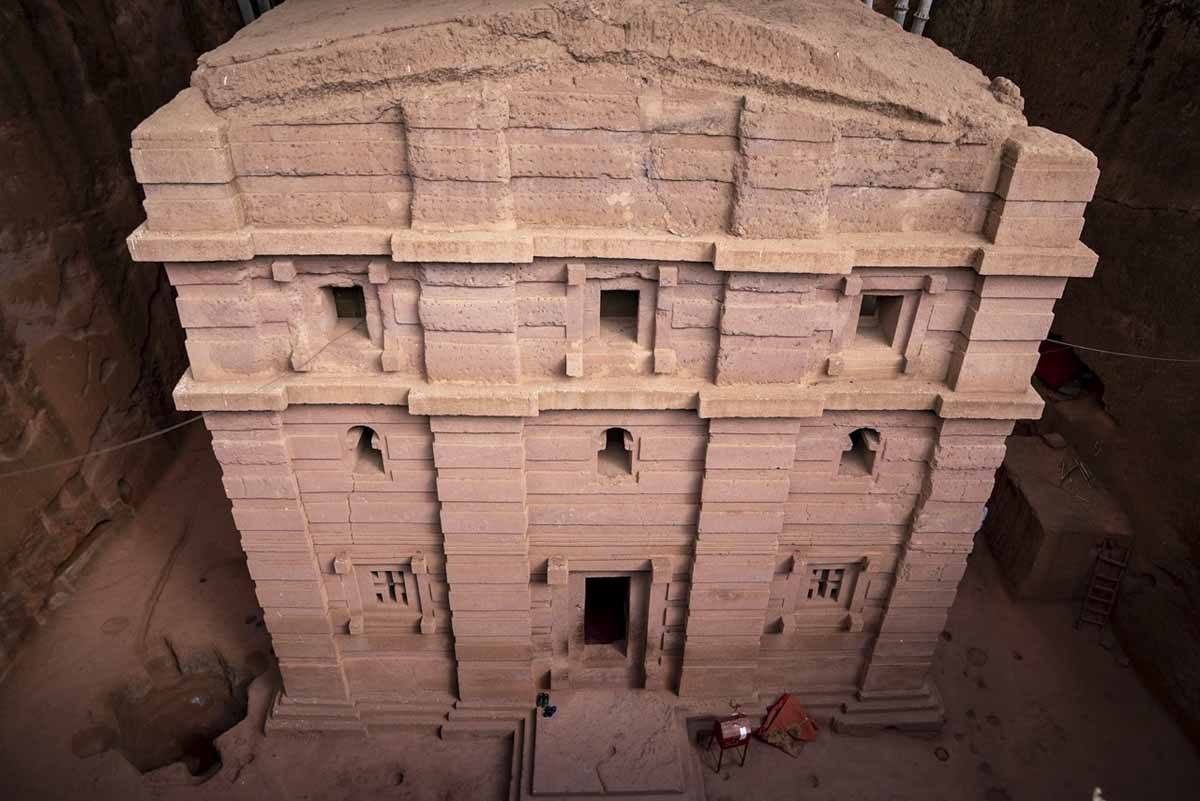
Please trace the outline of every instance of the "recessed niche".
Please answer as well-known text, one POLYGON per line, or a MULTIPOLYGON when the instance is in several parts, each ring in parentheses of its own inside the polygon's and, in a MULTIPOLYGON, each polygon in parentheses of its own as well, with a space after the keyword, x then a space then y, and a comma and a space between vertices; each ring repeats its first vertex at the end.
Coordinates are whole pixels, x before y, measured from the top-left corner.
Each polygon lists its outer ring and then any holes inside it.
POLYGON ((840 476, 873 476, 876 457, 879 447, 880 439, 877 431, 867 428, 863 428, 852 431, 849 436, 850 446, 842 453, 838 472, 840 476))
POLYGON ((603 448, 598 452, 597 463, 597 468, 600 475, 611 477, 632 476, 633 471, 632 462, 632 435, 623 428, 611 428, 606 430, 603 448))
POLYGON ((358 475, 369 475, 382 476, 385 472, 383 456, 379 444, 379 438, 377 433, 369 427, 352 427, 347 434, 352 448, 352 471, 358 475))

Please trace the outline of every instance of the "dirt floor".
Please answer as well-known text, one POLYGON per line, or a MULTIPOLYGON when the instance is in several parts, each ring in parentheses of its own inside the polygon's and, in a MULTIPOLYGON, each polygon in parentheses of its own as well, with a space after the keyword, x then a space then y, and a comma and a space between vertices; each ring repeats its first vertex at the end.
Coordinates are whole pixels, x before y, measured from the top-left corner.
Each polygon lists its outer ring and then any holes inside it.
MULTIPOLYGON (((270 649, 205 434, 197 429, 181 445, 178 460, 132 519, 115 523, 44 626, 38 630, 0 686, 0 798, 7 799, 354 799, 503 799, 508 788, 509 745, 498 740, 446 741, 423 735, 277 735, 264 739, 260 725, 275 681, 270 649), (211 739, 244 714, 246 718, 212 743, 211 739)), ((943 733, 930 739, 888 733, 864 739, 825 732, 795 760, 759 742, 752 745, 746 765, 704 774, 709 799, 950 800, 1091 799, 1097 786, 1107 800, 1192 798, 1200 779, 1200 754, 1135 677, 1117 643, 1094 628, 1076 632, 1068 605, 1015 603, 1008 598, 985 546, 972 556, 935 665, 949 720, 943 733)))

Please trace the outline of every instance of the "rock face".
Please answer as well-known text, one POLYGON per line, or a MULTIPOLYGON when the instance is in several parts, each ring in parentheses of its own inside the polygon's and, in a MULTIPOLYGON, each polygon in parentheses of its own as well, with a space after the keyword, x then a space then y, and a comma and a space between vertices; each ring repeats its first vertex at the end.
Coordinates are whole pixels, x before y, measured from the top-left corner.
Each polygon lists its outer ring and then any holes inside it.
MULTIPOLYGON (((170 288, 153 270, 133 266, 121 238, 139 216, 139 195, 125 148, 134 124, 184 84, 196 54, 227 39, 238 22, 233 4, 205 1, 190 4, 186 13, 141 0, 122 4, 115 16, 97 3, 64 10, 58 3, 10 2, 0 12, 4 43, 0 66, 0 175, 0 322, 0 473, 18 471, 130 439, 173 419, 169 391, 184 365, 170 288)), ((0 672, 51 593, 55 575, 100 524, 144 490, 165 444, 123 451, 57 468, 0 479, 0 672)))
MULTIPOLYGON (((1067 133, 1096 152, 1104 169, 1082 238, 1102 256, 1095 281, 1072 283, 1059 306, 1057 329, 1066 340, 1110 350, 1197 358, 1200 339, 1200 276, 1194 268, 1200 255, 1200 191, 1196 181, 1179 179, 1200 172, 1200 120, 1195 111, 1195 86, 1200 77, 1200 19, 1193 5, 1151 0, 1131 9, 1121 2, 1033 4, 996 0, 938 5, 930 28, 933 38, 968 61, 1014 79, 1023 88, 1029 120, 1067 133)), ((1200 736, 1200 588, 1200 498, 1194 488, 1200 465, 1195 422, 1200 415, 1200 371, 1195 366, 1164 364, 1082 351, 1079 355, 1104 379, 1104 405, 1118 425, 1094 426, 1074 445, 1130 514, 1138 539, 1116 622, 1138 670, 1150 678, 1196 736, 1200 736)))
POLYGON ((204 411, 286 684, 271 726, 350 728, 435 721, 457 700, 449 725, 495 727, 507 703, 526 711, 535 688, 664 688, 701 704, 793 688, 853 726, 937 726, 941 713, 928 668, 1014 421, 1041 409, 1028 381, 1067 277, 1090 275, 1096 258, 1077 239, 1098 173, 1095 157, 1068 137, 1025 125, 1015 85, 991 80, 852 2, 750 3, 327 3, 292 0, 202 60, 192 85, 133 131, 133 164, 146 191, 147 221, 128 238, 135 259, 168 262, 191 368, 175 392, 181 408, 204 411))

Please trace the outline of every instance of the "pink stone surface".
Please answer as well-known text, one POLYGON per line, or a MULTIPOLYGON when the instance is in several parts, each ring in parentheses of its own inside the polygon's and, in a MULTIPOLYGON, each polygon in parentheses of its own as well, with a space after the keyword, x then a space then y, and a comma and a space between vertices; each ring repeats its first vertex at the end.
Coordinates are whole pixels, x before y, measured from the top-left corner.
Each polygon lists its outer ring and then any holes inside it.
POLYGON ((927 724, 940 714, 928 667, 1014 420, 1041 410, 1028 382, 1067 276, 1090 276, 1096 257, 1076 240, 1096 179, 1096 159, 1067 137, 1027 126, 1017 109, 995 98, 984 75, 854 3, 640 3, 351 3, 348 14, 312 0, 291 0, 201 60, 192 85, 135 131, 132 154, 150 218, 128 241, 135 259, 168 261, 192 366, 175 393, 180 407, 203 411, 281 663, 285 694, 277 716, 316 727, 371 717, 381 696, 418 708, 431 696, 481 708, 526 709, 537 690, 644 688, 707 700, 812 689, 845 708, 846 725, 927 724), (613 654, 585 639, 589 577, 628 582, 613 654))

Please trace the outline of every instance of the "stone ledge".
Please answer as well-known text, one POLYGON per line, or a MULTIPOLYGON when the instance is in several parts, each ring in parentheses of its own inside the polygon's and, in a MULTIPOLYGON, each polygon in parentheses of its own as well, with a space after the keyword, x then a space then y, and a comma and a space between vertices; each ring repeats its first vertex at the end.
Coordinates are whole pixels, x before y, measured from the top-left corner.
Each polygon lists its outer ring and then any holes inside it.
POLYGON ((391 256, 395 262, 503 263, 511 264, 532 262, 535 254, 534 238, 527 233, 511 232, 472 231, 437 233, 424 233, 404 231, 394 233, 391 237, 391 256))
POLYGON ((1098 256, 1080 242, 1066 248, 997 247, 980 235, 888 234, 849 234, 814 240, 693 239, 624 232, 560 229, 549 231, 423 233, 376 228, 311 228, 297 229, 245 228, 236 231, 183 233, 150 231, 144 223, 127 239, 134 261, 204 262, 245 261, 257 256, 326 255, 336 256, 391 255, 394 261, 433 263, 529 263, 536 257, 563 258, 597 258, 712 263, 717 271, 804 274, 847 274, 855 267, 897 267, 931 269, 970 268, 983 275, 1087 277, 1093 273, 1098 256))
POLYGON ((1033 276, 1079 278, 1088 278, 1092 276, 1098 262, 1098 255, 1080 242, 1068 248, 1002 247, 993 246, 981 248, 974 269, 981 275, 1033 276))
POLYGON ((443 416, 477 416, 528 417, 537 416, 539 412, 536 390, 528 387, 512 385, 425 385, 411 389, 408 396, 409 413, 416 415, 443 416))
POLYGON ((180 411, 282 411, 290 405, 355 404, 408 406, 412 414, 442 416, 532 417, 544 410, 596 410, 695 409, 702 419, 739 418, 817 418, 827 411, 901 410, 906 411, 932 411, 945 419, 1031 419, 1039 416, 1044 402, 1031 388, 1020 394, 955 392, 937 383, 904 381, 905 387, 886 382, 759 385, 714 386, 706 382, 669 379, 650 387, 595 385, 565 386, 561 383, 509 385, 428 384, 414 377, 380 373, 367 379, 349 380, 337 376, 299 375, 270 382, 270 386, 248 382, 199 382, 188 371, 176 386, 173 397, 180 411))

